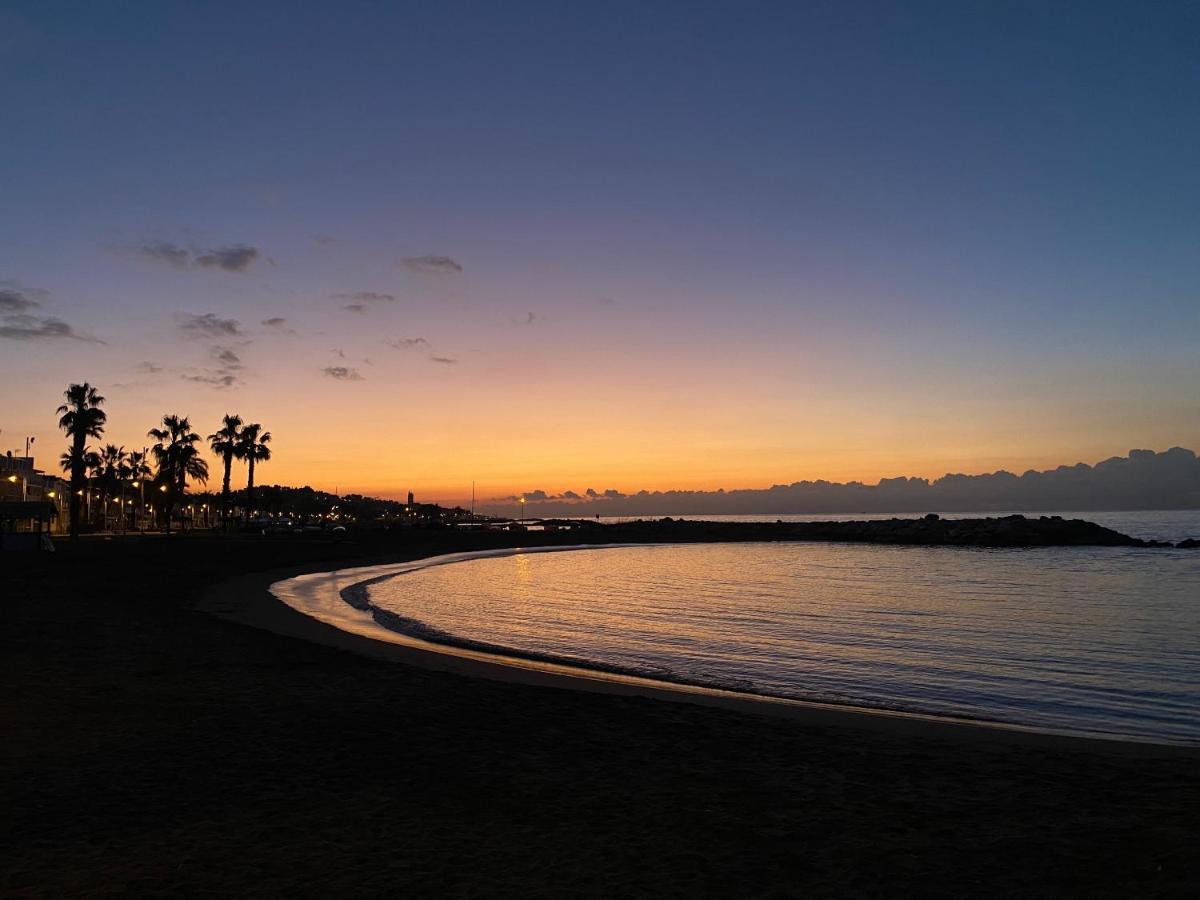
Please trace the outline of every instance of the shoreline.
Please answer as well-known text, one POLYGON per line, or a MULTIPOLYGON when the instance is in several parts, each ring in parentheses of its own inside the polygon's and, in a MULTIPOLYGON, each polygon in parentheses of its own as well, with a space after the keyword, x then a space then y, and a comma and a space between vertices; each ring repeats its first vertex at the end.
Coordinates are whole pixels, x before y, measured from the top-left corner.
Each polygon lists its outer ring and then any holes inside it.
POLYGON ((314 569, 245 577, 213 586, 203 595, 199 609, 248 625, 377 658, 476 678, 594 693, 631 696, 789 719, 813 725, 844 727, 893 735, 944 737, 974 741, 994 740, 1058 748, 1079 748, 1138 755, 1196 755, 1200 745, 1146 737, 1056 729, 925 712, 784 697, 688 683, 594 667, 588 663, 522 655, 506 648, 439 641, 388 628, 377 620, 374 607, 365 600, 366 585, 432 566, 526 553, 657 545, 611 543, 494 548, 433 555, 389 563, 329 570, 314 569))

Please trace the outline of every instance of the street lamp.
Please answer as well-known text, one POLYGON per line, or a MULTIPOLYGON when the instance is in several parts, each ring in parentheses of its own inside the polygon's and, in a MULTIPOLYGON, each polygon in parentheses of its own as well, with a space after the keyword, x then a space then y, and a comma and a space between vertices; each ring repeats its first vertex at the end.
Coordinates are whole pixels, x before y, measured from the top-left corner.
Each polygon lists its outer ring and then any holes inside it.
POLYGON ((524 511, 526 500, 527 499, 523 496, 519 498, 519 502, 520 520, 524 521, 524 511))
POLYGON ((21 477, 14 473, 8 476, 8 481, 15 484, 18 480, 20 478, 22 485, 22 493, 21 498, 24 502, 27 498, 27 481, 25 478, 21 477))

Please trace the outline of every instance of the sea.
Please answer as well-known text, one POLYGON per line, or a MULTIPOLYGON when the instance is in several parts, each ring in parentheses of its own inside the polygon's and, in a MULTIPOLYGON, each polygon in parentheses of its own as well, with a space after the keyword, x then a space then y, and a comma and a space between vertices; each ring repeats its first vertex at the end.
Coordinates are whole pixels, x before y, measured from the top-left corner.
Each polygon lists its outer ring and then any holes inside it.
MULTIPOLYGON (((995 721, 1065 732, 1200 744, 1200 550, 1153 548, 1062 548, 994 549, 788 542, 605 547, 478 558, 411 571, 369 586, 370 601, 407 623, 398 627, 432 639, 673 681, 787 697, 995 721)), ((1057 513, 1087 519, 1133 536, 1170 542, 1200 536, 1200 511, 1057 513)), ((687 517, 775 521, 780 516, 687 517)), ((791 521, 866 516, 792 516, 791 521)))

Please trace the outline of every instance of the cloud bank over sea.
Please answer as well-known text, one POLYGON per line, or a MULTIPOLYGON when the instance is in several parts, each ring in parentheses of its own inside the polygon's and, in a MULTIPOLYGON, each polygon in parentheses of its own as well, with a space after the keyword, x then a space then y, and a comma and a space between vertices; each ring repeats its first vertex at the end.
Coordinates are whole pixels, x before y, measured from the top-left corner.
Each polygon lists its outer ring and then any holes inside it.
MULTIPOLYGON (((1125 457, 1112 457, 1093 466, 1082 463, 1018 475, 1005 471, 979 475, 949 474, 934 480, 907 477, 883 478, 875 486, 857 482, 802 481, 760 489, 701 491, 642 491, 630 494, 615 490, 551 493, 539 488, 525 492, 527 516, 737 515, 757 514, 971 512, 1030 510, 1111 510, 1200 508, 1200 461, 1193 450, 1177 447, 1161 452, 1134 449, 1125 457)), ((489 507, 500 514, 511 514, 516 495, 500 499, 489 507)))

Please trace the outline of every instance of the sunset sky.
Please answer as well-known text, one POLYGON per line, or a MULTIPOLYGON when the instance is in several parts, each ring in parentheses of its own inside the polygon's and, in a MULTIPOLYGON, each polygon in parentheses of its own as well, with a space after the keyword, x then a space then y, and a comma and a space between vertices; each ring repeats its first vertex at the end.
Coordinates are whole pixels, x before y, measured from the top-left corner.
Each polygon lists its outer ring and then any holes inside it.
POLYGON ((448 502, 524 491, 752 488, 813 477, 836 480, 1036 468, 1200 441, 1200 8, 1194 4, 514 3, 42 3, 0 8, 0 450, 20 450, 32 434, 39 466, 51 466, 64 447, 53 413, 68 382, 90 380, 108 399, 108 440, 138 449, 164 412, 186 415, 206 435, 231 411, 272 431, 276 456, 257 479, 448 502))

